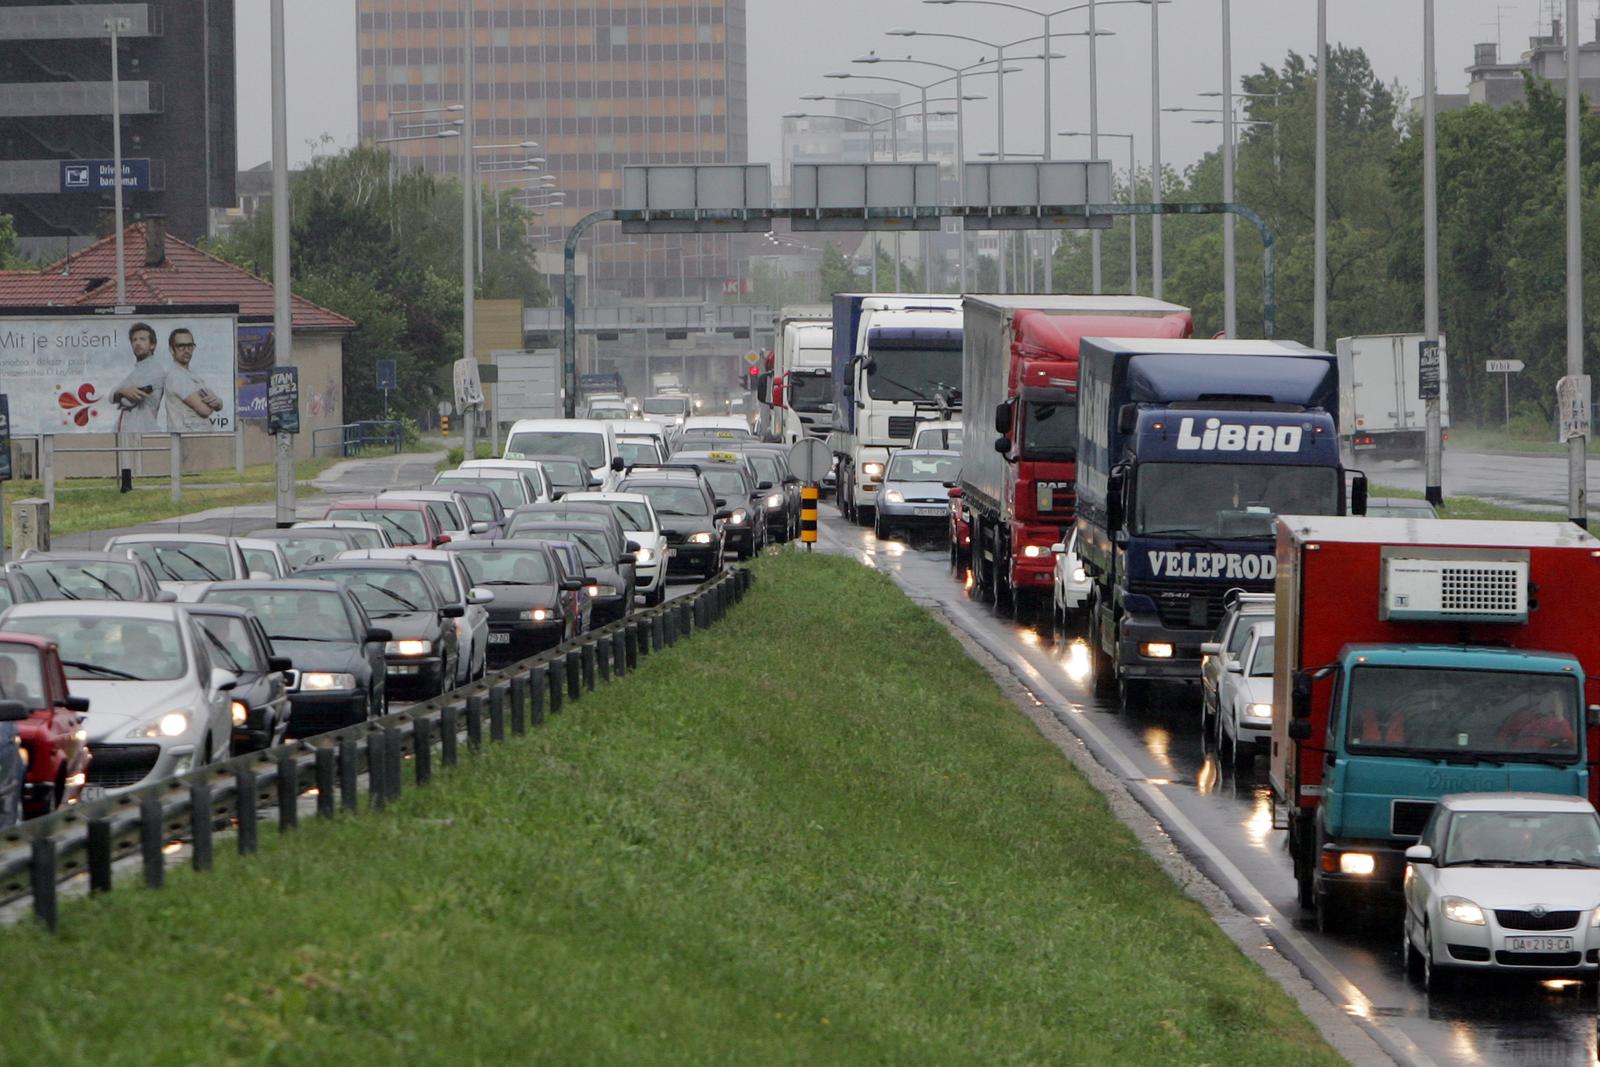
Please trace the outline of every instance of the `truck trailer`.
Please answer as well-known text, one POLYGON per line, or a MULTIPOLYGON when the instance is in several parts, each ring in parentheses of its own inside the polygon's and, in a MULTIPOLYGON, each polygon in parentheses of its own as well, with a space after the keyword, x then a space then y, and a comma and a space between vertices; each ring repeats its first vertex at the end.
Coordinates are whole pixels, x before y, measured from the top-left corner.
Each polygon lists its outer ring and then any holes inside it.
POLYGON ((1588 767, 1600 735, 1590 708, 1599 696, 1600 632, 1592 624, 1592 607, 1600 597, 1600 541, 1574 524, 1283 515, 1277 520, 1274 687, 1270 778, 1275 804, 1285 814, 1301 906, 1314 909, 1323 928, 1337 929, 1354 903, 1389 896, 1398 901, 1405 869, 1404 850, 1416 840, 1441 795, 1468 792, 1536 792, 1596 797, 1596 781, 1588 767))
POLYGON ((1199 692, 1201 648, 1220 621, 1230 590, 1267 591, 1274 585, 1274 519, 1278 513, 1335 515, 1365 509, 1366 480, 1358 474, 1347 492, 1337 439, 1337 377, 1334 357, 1288 341, 1090 339, 1080 348, 1080 426, 1076 476, 1078 555, 1093 584, 1088 612, 1088 646, 1097 687, 1107 691, 1114 684, 1124 709, 1142 706, 1152 683, 1173 683, 1199 692))
POLYGON ((1052 545, 1064 539, 1064 529, 1073 522, 1077 447, 1079 345, 1084 336, 1190 337, 1194 329, 1188 308, 1136 296, 984 296, 963 298, 963 407, 972 414, 973 432, 963 434, 959 506, 969 530, 974 593, 1000 610, 1024 615, 1050 598, 1054 576, 1052 545), (990 419, 998 438, 977 430, 990 419))
POLYGON ((827 438, 832 424, 832 309, 824 305, 783 307, 775 325, 775 343, 761 382, 762 419, 760 429, 770 439, 792 445, 804 437, 827 438))
MULTIPOLYGON (((1387 460, 1422 460, 1425 454, 1426 401, 1421 398, 1419 384, 1420 353, 1425 334, 1386 334, 1339 338, 1336 343, 1340 385, 1340 431, 1350 455, 1387 460)), ((1441 429, 1449 428, 1448 376, 1444 335, 1439 336, 1439 386, 1441 429)))
POLYGON ((841 513, 853 522, 870 523, 874 517, 876 497, 892 449, 908 447, 919 421, 948 417, 960 410, 962 302, 960 296, 836 294, 833 303, 832 366, 833 413, 828 444, 836 459, 837 500, 841 513))

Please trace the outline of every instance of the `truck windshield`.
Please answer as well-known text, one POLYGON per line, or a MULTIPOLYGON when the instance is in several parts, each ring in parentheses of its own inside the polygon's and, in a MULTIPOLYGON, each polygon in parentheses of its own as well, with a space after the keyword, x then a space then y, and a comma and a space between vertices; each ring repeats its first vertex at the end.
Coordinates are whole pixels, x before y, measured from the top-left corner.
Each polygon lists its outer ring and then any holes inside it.
POLYGON ((792 374, 787 379, 787 387, 789 392, 790 404, 794 410, 817 413, 829 411, 832 405, 832 380, 830 374, 792 374))
POLYGON ((1223 538, 1273 538, 1276 514, 1335 514, 1338 509, 1340 485, 1334 468, 1259 464, 1218 464, 1157 462, 1140 465, 1136 479, 1135 532, 1146 535, 1184 535, 1223 538))
POLYGON ((961 349, 889 348, 872 349, 873 368, 869 372, 869 392, 872 399, 887 401, 934 401, 940 389, 959 389, 962 381, 961 349))
POLYGON ((1023 459, 1071 461, 1076 458, 1078 411, 1076 403, 1027 402, 1025 406, 1022 434, 1021 455, 1023 459))
POLYGON ((1345 738, 1351 754, 1370 752, 1448 759, 1578 759, 1579 700, 1576 680, 1569 674, 1408 667, 1364 666, 1351 671, 1345 738))

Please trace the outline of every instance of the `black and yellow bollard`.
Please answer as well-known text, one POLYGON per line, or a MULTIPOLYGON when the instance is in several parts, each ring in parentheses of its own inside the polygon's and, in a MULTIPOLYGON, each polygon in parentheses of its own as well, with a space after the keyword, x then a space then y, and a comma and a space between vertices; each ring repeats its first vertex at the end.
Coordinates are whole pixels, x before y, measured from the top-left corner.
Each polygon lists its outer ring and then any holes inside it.
POLYGON ((819 486, 806 484, 801 490, 802 502, 800 517, 800 540, 807 546, 808 552, 818 539, 818 502, 820 494, 819 486))

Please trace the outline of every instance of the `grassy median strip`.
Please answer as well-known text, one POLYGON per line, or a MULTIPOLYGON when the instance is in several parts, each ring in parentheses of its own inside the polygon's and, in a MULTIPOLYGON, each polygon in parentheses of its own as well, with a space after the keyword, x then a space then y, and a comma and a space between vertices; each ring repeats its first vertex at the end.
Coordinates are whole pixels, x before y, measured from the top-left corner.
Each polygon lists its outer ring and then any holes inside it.
MULTIPOLYGON (((1462 519, 1567 522, 1565 510, 1552 510, 1522 507, 1504 504, 1475 497, 1452 494, 1446 497, 1437 509, 1440 519, 1462 519)), ((1393 497, 1411 499, 1424 499, 1424 492, 1396 487, 1377 485, 1371 489, 1374 497, 1393 497)))
POLYGON ((1025 720, 941 627, 883 577, 842 558, 787 553, 760 561, 756 588, 719 628, 650 658, 628 679, 602 687, 529 736, 485 751, 378 816, 306 825, 250 861, 223 860, 211 875, 175 877, 161 893, 130 889, 64 908, 61 934, 0 929, 0 1003, 30 1062, 159 1063, 968 1064, 1325 1064, 1339 1061, 1297 1009, 1153 864, 1096 793, 1025 720))

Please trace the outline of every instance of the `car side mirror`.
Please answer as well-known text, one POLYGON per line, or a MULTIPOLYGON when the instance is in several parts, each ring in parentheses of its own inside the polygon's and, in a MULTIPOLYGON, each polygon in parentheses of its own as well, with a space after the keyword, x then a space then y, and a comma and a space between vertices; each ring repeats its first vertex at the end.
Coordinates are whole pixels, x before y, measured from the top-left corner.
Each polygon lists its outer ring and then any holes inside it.
POLYGON ((1230 659, 1225 662, 1225 670, 1230 673, 1243 674, 1243 665, 1241 661, 1234 659, 1230 659))
POLYGON ((625 466, 625 462, 621 456, 614 456, 611 461, 610 465, 610 469, 615 472, 620 472, 624 470, 625 466))
POLYGON ((481 535, 487 532, 490 525, 486 522, 478 521, 470 524, 469 529, 470 534, 476 536, 481 535))
POLYGON ((963 496, 963 492, 962 488, 958 486, 949 488, 948 495, 951 500, 959 499, 963 496))
POLYGON ((574 578, 564 578, 559 583, 559 589, 563 592, 576 592, 582 590, 586 584, 582 579, 574 578))
POLYGON ((13 722, 20 721, 30 718, 31 711, 22 701, 12 700, 0 700, 0 722, 13 722))
POLYGON ((627 551, 636 553, 641 550, 643 546, 637 541, 631 538, 626 540, 626 545, 627 551))
POLYGON ((1307 721, 1311 718, 1312 680, 1311 674, 1305 671, 1296 671, 1292 679, 1291 702, 1291 714, 1293 719, 1300 721, 1307 721))
POLYGON ((442 607, 439 611, 439 616, 444 619, 462 618, 465 614, 465 608, 459 604, 450 604, 442 607))
POLYGON ((631 552, 620 555, 618 558, 618 564, 625 566, 633 566, 637 564, 637 556, 631 552))
POLYGON ((1288 737, 1295 741, 1306 741, 1311 738, 1312 730, 1309 719, 1293 719, 1287 726, 1288 737))
POLYGON ((758 492, 770 490, 773 488, 773 483, 769 480, 764 480, 757 483, 756 489, 758 492))
POLYGON ((270 671, 277 672, 286 672, 293 669, 293 664, 291 659, 287 657, 273 655, 268 658, 268 667, 270 671))
POLYGON ((370 643, 386 643, 394 639, 391 631, 385 628, 373 627, 368 629, 366 636, 366 641, 370 643))
POLYGON ((80 714, 89 712, 90 707, 90 701, 87 697, 76 695, 69 695, 64 699, 63 706, 68 710, 80 714))
POLYGON ((726 507, 727 503, 726 499, 722 497, 718 497, 714 499, 714 504, 716 508, 721 509, 726 507))
POLYGON ((1203 642, 1200 649, 1202 655, 1216 656, 1221 655, 1222 647, 1220 643, 1216 642, 1203 642))
POLYGON ((1058 542, 1050 545, 1050 551, 1056 555, 1061 555, 1066 553, 1067 549, 1066 543, 1058 542))
POLYGON ((1107 524, 1111 531, 1121 530, 1124 523, 1124 499, 1127 482, 1127 469, 1125 465, 1119 464, 1112 468, 1108 476, 1105 505, 1107 514, 1107 524))
POLYGON ((266 571, 252 570, 248 576, 251 581, 271 581, 275 576, 266 571))
POLYGON ((591 476, 587 483, 587 484, 590 489, 596 489, 602 487, 604 483, 602 479, 596 478, 591 476))
POLYGON ((217 692, 230 691, 235 688, 239 680, 238 675, 222 668, 213 667, 211 671, 209 682, 212 690, 217 692))
POLYGON ((157 594, 155 602, 162 603, 173 603, 178 602, 178 597, 176 593, 169 590, 162 590, 157 594))
POLYGON ((1408 863, 1425 864, 1434 864, 1434 854, 1431 846, 1423 844, 1417 844, 1408 847, 1405 851, 1405 858, 1408 863))
POLYGON ((1011 442, 1010 438, 1004 435, 1000 435, 995 438, 994 443, 994 450, 998 453, 1004 455, 1010 452, 1011 442))
POLYGON ((468 593, 468 603, 475 606, 491 604, 495 599, 494 591, 481 587, 473 587, 468 593))
POLYGON ((433 540, 432 544, 435 547, 448 543, 452 540, 451 536, 447 534, 441 534, 433 540))
POLYGON ((796 476, 791 474, 784 477, 782 483, 785 485, 795 485, 800 484, 800 479, 796 476))
POLYGON ((1011 428, 1011 407, 1009 402, 1002 402, 994 409, 994 430, 1000 434, 1006 434, 1011 428))

